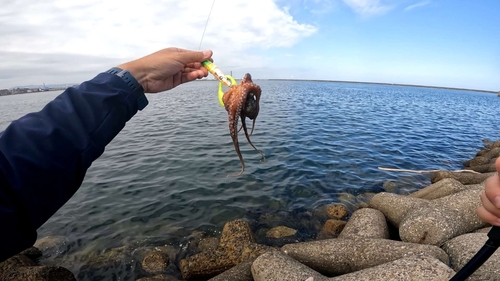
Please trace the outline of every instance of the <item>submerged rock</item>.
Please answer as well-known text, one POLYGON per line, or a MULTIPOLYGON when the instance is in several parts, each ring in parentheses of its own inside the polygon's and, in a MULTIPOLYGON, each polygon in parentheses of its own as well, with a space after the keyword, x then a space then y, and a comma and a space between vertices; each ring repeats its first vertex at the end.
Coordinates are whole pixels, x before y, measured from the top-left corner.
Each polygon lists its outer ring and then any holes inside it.
POLYGON ((72 273, 67 269, 62 267, 54 266, 27 266, 18 268, 12 271, 0 271, 0 280, 9 280, 38 281, 76 281, 76 279, 72 273))
POLYGON ((331 219, 326 221, 324 225, 318 234, 316 239, 319 240, 337 238, 344 228, 347 222, 343 221, 334 219, 331 219))
POLYGON ((271 229, 266 233, 266 237, 271 238, 275 238, 275 239, 292 236, 296 234, 298 230, 284 226, 279 226, 271 229))
POLYGON ((225 224, 223 229, 218 247, 213 251, 203 252, 187 258, 180 261, 180 268, 183 278, 187 280, 200 279, 209 279, 243 262, 256 258, 271 248, 267 246, 255 243, 249 226, 247 222, 240 220, 235 220, 225 224))
POLYGON ((164 253, 160 252, 153 252, 151 253, 150 253, 143 259, 142 264, 142 268, 149 273, 155 273, 162 272, 166 270, 170 262, 168 255, 164 253))

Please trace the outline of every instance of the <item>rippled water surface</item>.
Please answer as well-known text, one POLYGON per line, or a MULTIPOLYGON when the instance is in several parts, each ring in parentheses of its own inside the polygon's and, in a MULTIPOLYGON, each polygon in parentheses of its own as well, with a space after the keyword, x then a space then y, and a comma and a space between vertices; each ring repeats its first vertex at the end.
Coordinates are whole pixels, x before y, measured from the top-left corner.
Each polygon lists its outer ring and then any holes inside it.
MULTIPOLYGON (((297 81, 256 81, 262 88, 261 109, 251 141, 266 154, 267 161, 261 164, 260 157, 240 134, 240 143, 246 166, 244 174, 238 178, 225 177, 240 170, 240 164, 228 133, 227 114, 218 104, 216 96, 217 84, 211 80, 184 85, 167 93, 149 95, 149 106, 133 118, 89 170, 82 186, 70 201, 39 230, 39 236, 62 235, 74 242, 71 251, 100 249, 150 237, 176 237, 202 227, 219 229, 226 221, 243 217, 250 212, 268 209, 290 211, 300 208, 311 209, 326 202, 339 202, 339 195, 346 193, 355 195, 373 191, 380 191, 385 180, 407 178, 416 189, 428 183, 426 176, 380 171, 378 167, 409 169, 461 169, 462 161, 470 159, 482 146, 482 139, 500 139, 500 127, 497 116, 500 99, 493 94, 454 90, 365 84, 297 81)), ((5 97, 0 97, 0 130, 4 129, 10 121, 32 111, 40 109, 60 92, 48 92, 5 97)))

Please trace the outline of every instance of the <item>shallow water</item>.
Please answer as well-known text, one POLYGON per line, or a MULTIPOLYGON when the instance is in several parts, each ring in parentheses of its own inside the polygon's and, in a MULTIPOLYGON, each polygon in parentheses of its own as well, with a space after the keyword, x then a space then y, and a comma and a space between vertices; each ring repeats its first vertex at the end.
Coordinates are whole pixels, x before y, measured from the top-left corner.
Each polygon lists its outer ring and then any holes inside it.
MULTIPOLYGON (((500 99, 493 94, 465 91, 399 86, 303 81, 254 81, 262 87, 261 108, 251 140, 266 156, 267 162, 261 163, 259 154, 250 147, 242 133, 239 140, 247 169, 242 176, 235 178, 226 176, 240 171, 240 164, 228 132, 227 113, 218 103, 216 95, 217 85, 214 81, 201 81, 182 86, 167 93, 148 95, 149 106, 133 118, 89 170, 81 188, 39 231, 39 236, 64 235, 71 241, 68 252, 87 252, 156 237, 178 239, 195 229, 220 229, 225 222, 268 210, 292 212, 299 209, 312 209, 322 204, 341 201, 346 192, 353 195, 382 190, 383 182, 390 179, 399 180, 402 188, 408 191, 428 184, 428 177, 421 175, 380 171, 378 167, 409 169, 461 169, 463 161, 470 159, 481 149, 483 139, 500 140, 500 127, 497 116, 500 99)), ((32 111, 40 109, 60 92, 48 92, 0 97, 0 130, 4 129, 10 121, 32 111)), ((71 270, 78 271, 78 266, 71 265, 71 270)))

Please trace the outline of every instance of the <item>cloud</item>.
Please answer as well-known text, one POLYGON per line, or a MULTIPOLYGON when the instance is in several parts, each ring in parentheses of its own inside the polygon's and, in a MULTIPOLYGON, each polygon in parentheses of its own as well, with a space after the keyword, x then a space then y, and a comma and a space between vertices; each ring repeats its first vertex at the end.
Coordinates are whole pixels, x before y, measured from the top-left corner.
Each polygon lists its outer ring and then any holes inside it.
POLYGON ((409 6, 404 9, 405 11, 409 11, 419 7, 422 7, 427 5, 431 3, 431 1, 422 1, 417 3, 416 3, 409 6))
MULTIPOLYGON (((2 57, 2 64, 0 72, 0 88, 15 86, 13 81, 20 81, 7 73, 9 69, 21 78, 24 70, 35 80, 43 80, 48 77, 32 77, 40 74, 32 73, 32 69, 45 69, 47 73, 56 71, 59 79, 81 78, 85 77, 83 71, 79 77, 77 73, 66 76, 67 71, 74 69, 85 69, 86 73, 102 71, 112 63, 117 63, 137 58, 165 47, 174 46, 190 49, 198 49, 212 1, 186 0, 182 1, 170 0, 117 1, 84 0, 77 2, 58 0, 51 0, 36 2, 29 0, 19 0, 3 2, 0 14, 0 53, 2 57), (51 61, 56 61, 59 69, 48 69, 55 66, 51 61)), ((244 68, 251 61, 252 67, 266 66, 267 60, 259 56, 259 51, 274 48, 287 48, 318 31, 315 26, 298 22, 284 9, 271 0, 253 1, 236 0, 227 2, 216 1, 203 41, 202 49, 213 49, 214 59, 220 67, 244 68)))
POLYGON ((371 16, 380 15, 384 14, 394 8, 392 7, 394 6, 386 5, 382 4, 380 0, 344 0, 342 1, 346 4, 354 11, 358 14, 362 16, 371 16))

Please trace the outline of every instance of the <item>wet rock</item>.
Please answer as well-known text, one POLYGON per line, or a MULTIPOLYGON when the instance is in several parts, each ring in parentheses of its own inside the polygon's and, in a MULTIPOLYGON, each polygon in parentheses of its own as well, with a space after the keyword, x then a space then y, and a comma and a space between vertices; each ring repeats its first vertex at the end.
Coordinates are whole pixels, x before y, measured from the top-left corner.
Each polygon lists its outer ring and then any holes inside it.
POLYGON ((375 195, 369 203, 369 206, 382 212, 390 223, 397 227, 409 211, 413 210, 418 207, 430 204, 429 200, 420 199, 402 195, 393 194, 391 193, 382 192, 375 195))
POLYGON ((466 186, 461 183, 457 180, 452 178, 445 178, 441 180, 424 188, 409 195, 411 197, 419 198, 424 199, 430 200, 443 197, 452 194, 459 192, 466 189, 466 186))
POLYGON ((157 273, 162 272, 166 270, 168 266, 170 261, 168 255, 164 253, 158 252, 153 252, 146 255, 142 262, 142 267, 146 272, 151 273, 157 273))
POLYGON ((244 221, 238 220, 225 223, 221 236, 219 244, 216 250, 212 251, 203 252, 187 258, 180 261, 180 268, 183 278, 187 280, 200 279, 209 279, 243 262, 256 258, 271 248, 266 246, 255 243, 249 225, 244 221))
MULTIPOLYGON (((448 253, 452 267, 455 271, 459 271, 482 247, 488 238, 486 233, 471 233, 462 235, 448 241, 443 245, 443 249, 448 253)), ((500 262, 500 252, 497 251, 466 280, 500 280, 500 268, 498 265, 500 262)))
POLYGON ((271 229, 266 233, 266 237, 270 238, 274 238, 276 239, 291 236, 295 235, 298 232, 295 229, 284 226, 279 226, 271 229))
POLYGON ((395 193, 397 193, 396 192, 398 188, 397 182, 392 180, 388 180, 384 182, 382 187, 386 192, 395 193))
MULTIPOLYGON (((358 203, 355 195, 348 193, 342 193, 338 194, 337 198, 340 202, 341 205, 345 206, 347 212, 352 212, 358 208, 358 203)), ((330 217, 333 218, 337 218, 335 217, 330 217)))
MULTIPOLYGON (((347 208, 343 205, 339 204, 328 204, 330 205, 325 205, 318 208, 314 211, 314 215, 320 219, 321 221, 325 221, 329 219, 342 219, 347 217, 348 216, 348 212, 347 208)), ((352 200, 355 200, 354 196, 352 200)))
POLYGON ((283 246, 281 250, 294 259, 326 276, 334 276, 349 273, 396 260, 405 257, 417 254, 425 254, 437 258, 447 265, 448 261, 448 256, 443 250, 436 246, 415 244, 385 239, 367 239, 363 238, 351 239, 339 239, 333 239, 292 244, 283 246))
POLYGON ((413 255, 400 259, 373 267, 348 274, 328 279, 331 281, 376 281, 399 280, 415 280, 438 281, 448 280, 455 275, 455 272, 439 260, 435 258, 424 255, 413 255))
POLYGON ((251 269, 252 264, 254 260, 253 259, 248 261, 247 261, 237 265, 230 269, 220 274, 213 278, 209 279, 209 281, 253 281, 253 279, 251 269))
POLYGON ((124 246, 103 250, 95 251, 89 251, 84 249, 81 253, 74 253, 64 258, 70 258, 79 263, 85 261, 84 265, 81 266, 77 276, 78 280, 108 280, 120 278, 126 280, 130 278, 134 275, 133 271, 136 261, 132 256, 132 248, 124 246))
POLYGON ((42 252, 37 248, 35 247, 31 247, 25 250, 20 253, 21 255, 25 255, 26 256, 34 261, 35 261, 42 256, 42 252))
POLYGON ((3 272, 9 272, 14 270, 20 267, 29 266, 35 266, 36 264, 33 260, 28 257, 24 255, 16 255, 0 263, 0 273, 3 272))
POLYGON ((360 194, 356 196, 356 199, 360 208, 368 207, 368 202, 377 194, 375 193, 368 192, 366 193, 360 194))
POLYGON ((441 171, 437 171, 439 172, 434 172, 431 177, 431 183, 435 183, 445 178, 452 178, 457 180, 463 184, 466 185, 473 184, 477 184, 481 183, 489 177, 495 174, 496 173, 489 173, 479 174, 467 172, 459 172, 441 171))
POLYGON ((344 228, 347 222, 343 221, 334 219, 331 219, 326 221, 324 225, 320 231, 316 239, 319 240, 337 238, 344 228))
POLYGON ((201 252, 208 251, 212 251, 216 249, 219 243, 219 239, 215 237, 209 237, 207 238, 203 238, 198 244, 198 250, 201 252))
POLYGON ((389 239, 389 232, 387 222, 385 217, 383 213, 375 209, 369 208, 363 208, 354 212, 338 237, 341 238, 372 238, 389 239))
POLYGON ((401 223, 399 227, 399 234, 402 240, 408 242, 436 245, 440 246, 446 241, 452 238, 465 233, 471 232, 487 225, 476 215, 476 209, 481 205, 479 197, 481 189, 474 189, 472 190, 467 190, 448 196, 433 200, 431 205, 417 208, 408 214, 401 223))
POLYGON ((62 281, 76 281, 76 279, 72 273, 68 270, 62 267, 54 266, 27 266, 21 267, 11 271, 0 271, 0 280, 19 281, 55 281, 53 280, 62 281))
POLYGON ((314 281, 325 281, 329 279, 312 269, 304 265, 283 253, 276 251, 272 251, 264 254, 257 258, 252 265, 251 268, 252 275, 255 281, 281 281, 285 280, 290 281, 303 281, 311 277, 312 277, 314 281))
POLYGON ((35 247, 42 251, 43 255, 43 256, 48 257, 48 256, 57 255, 65 252, 67 247, 69 243, 69 241, 66 237, 62 236, 47 236, 37 240, 34 245, 34 247, 35 247))

